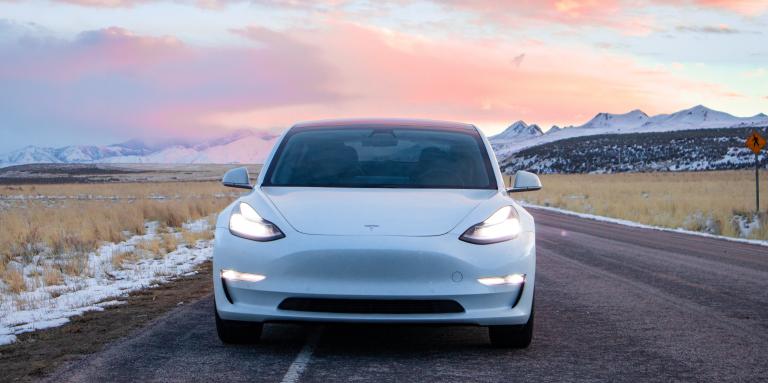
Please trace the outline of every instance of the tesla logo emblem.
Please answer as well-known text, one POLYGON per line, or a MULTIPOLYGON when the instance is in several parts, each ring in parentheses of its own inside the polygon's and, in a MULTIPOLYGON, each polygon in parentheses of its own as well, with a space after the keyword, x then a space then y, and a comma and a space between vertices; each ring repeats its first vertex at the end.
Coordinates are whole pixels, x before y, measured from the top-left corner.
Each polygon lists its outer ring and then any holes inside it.
POLYGON ((371 233, 375 229, 379 227, 379 225, 374 225, 370 224, 372 225, 364 225, 364 227, 367 227, 371 233))

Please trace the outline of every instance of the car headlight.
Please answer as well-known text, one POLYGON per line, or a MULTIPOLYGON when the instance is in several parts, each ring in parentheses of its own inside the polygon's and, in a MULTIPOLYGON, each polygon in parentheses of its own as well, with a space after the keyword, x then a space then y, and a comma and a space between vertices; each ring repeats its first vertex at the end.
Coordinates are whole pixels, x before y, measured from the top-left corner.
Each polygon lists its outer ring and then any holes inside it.
POLYGON ((265 242, 279 239, 285 237, 283 233, 277 226, 261 217, 251 206, 246 203, 240 202, 233 210, 229 222, 229 229, 232 234, 236 236, 252 240, 265 242))
POLYGON ((521 231, 521 224, 516 210, 511 206, 505 206, 497 211, 484 221, 471 227, 464 232, 459 238, 464 241, 475 244, 489 244, 501 242, 513 239, 517 237, 521 231))

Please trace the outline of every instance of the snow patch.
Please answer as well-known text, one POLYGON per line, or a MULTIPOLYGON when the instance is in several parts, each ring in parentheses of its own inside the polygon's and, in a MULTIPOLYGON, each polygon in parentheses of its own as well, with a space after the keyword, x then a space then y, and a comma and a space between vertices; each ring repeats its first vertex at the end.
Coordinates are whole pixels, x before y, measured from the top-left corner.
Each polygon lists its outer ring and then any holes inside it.
MULTIPOLYGON (((113 257, 124 252, 136 251, 137 245, 145 241, 158 239, 157 223, 149 223, 146 234, 134 236, 123 242, 106 244, 87 255, 87 272, 80 276, 64 276, 63 285, 41 286, 18 295, 6 294, 0 295, 0 345, 14 342, 17 334, 63 325, 68 322, 70 317, 82 314, 89 311, 101 311, 108 307, 126 303, 116 298, 124 297, 132 292, 171 281, 176 277, 193 273, 198 265, 211 259, 213 251, 213 240, 200 240, 192 247, 179 246, 176 250, 161 257, 152 257, 144 258, 115 267, 112 263, 113 257)), ((188 230, 195 231, 211 230, 206 218, 184 225, 188 230)), ((37 265, 26 265, 24 269, 38 267, 37 265)))
POLYGON ((748 237, 751 235, 752 231, 760 229, 761 225, 761 221, 759 215, 755 214, 754 213, 751 217, 747 217, 739 215, 733 217, 733 219, 737 226, 739 230, 740 235, 744 237, 748 237))

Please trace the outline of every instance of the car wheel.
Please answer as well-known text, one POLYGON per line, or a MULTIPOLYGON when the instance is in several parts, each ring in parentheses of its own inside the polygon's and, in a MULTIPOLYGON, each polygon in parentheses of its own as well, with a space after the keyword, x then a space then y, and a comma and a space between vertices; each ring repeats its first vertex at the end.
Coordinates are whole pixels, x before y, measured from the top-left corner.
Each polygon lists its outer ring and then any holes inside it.
POLYGON ((263 324, 259 322, 250 322, 226 320, 220 318, 218 311, 215 310, 216 327, 218 336, 223 343, 232 344, 242 344, 257 343, 261 336, 263 324))
POLYGON ((523 325, 514 325, 492 326, 488 327, 491 344, 496 347, 513 348, 527 348, 531 343, 533 334, 534 318, 534 311, 532 305, 531 314, 527 322, 523 325))

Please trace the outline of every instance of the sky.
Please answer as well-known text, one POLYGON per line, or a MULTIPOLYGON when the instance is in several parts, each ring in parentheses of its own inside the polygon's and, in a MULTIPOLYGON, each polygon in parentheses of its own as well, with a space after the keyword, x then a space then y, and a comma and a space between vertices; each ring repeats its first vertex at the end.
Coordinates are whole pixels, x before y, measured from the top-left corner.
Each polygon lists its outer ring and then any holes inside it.
POLYGON ((208 0, 78 0, 38 1, 0 0, 0 153, 31 145, 56 147, 75 144, 108 144, 133 139, 202 139, 245 128, 278 132, 299 121, 329 118, 368 117, 409 117, 472 122, 490 136, 518 119, 544 127, 582 124, 599 112, 622 113, 638 108, 649 114, 668 113, 699 104, 742 117, 768 111, 768 1, 730 0, 542 0, 538 1, 462 0, 425 1, 267 0, 242 1, 208 0))

